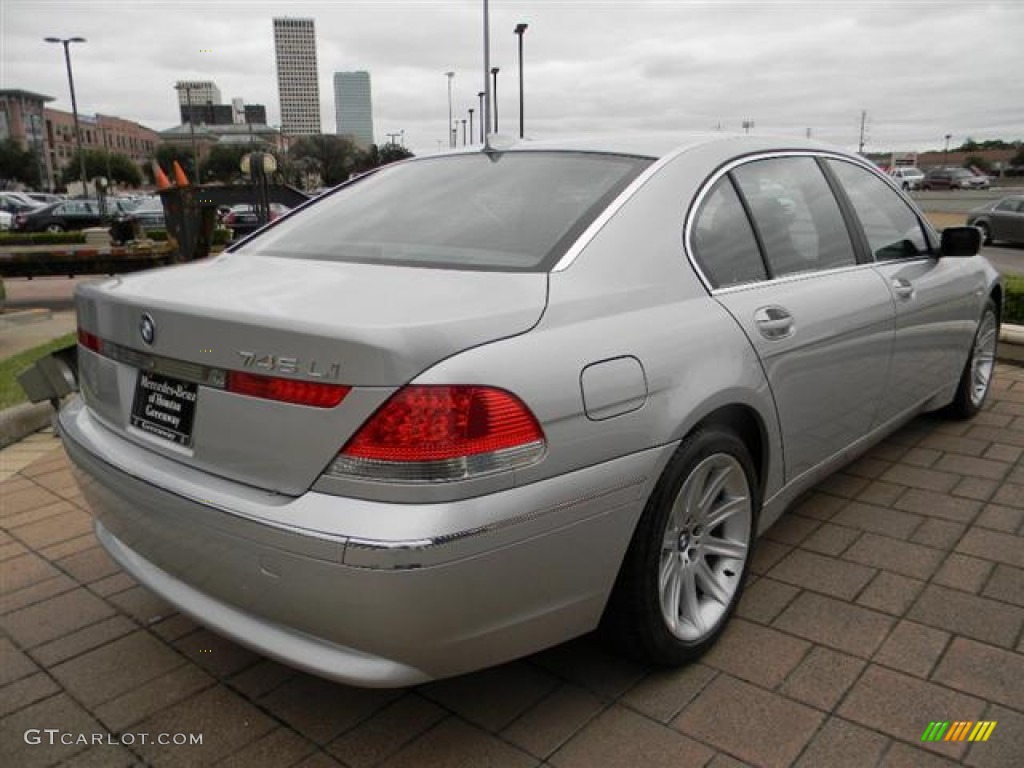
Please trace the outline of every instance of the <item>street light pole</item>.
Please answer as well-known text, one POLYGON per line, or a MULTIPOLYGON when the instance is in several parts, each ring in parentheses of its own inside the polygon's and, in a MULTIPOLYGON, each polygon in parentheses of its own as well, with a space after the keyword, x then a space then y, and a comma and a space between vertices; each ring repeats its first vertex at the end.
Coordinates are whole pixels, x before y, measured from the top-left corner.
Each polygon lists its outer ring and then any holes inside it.
POLYGON ((524 138, 524 96, 523 63, 523 36, 528 27, 527 23, 518 23, 513 32, 518 36, 518 53, 519 75, 519 134, 520 138, 524 138))
MULTIPOLYGON (((452 104, 452 81, 455 75, 455 71, 448 71, 446 75, 448 82, 448 125, 450 130, 453 121, 452 104)), ((451 138, 451 133, 449 129, 449 136, 450 148, 455 146, 451 138)))
POLYGON ((943 167, 948 166, 948 158, 949 146, 952 135, 947 133, 944 138, 945 138, 945 142, 943 162, 943 167))
POLYGON ((467 140, 466 129, 467 119, 461 119, 462 129, 462 145, 466 147, 467 140))
POLYGON ((469 107, 468 111, 469 117, 469 137, 471 145, 475 141, 474 122, 474 109, 469 107))
POLYGON ((484 102, 485 92, 478 92, 480 123, 480 140, 483 144, 485 140, 486 119, 485 115, 484 102))
POLYGON ((79 159, 81 179, 83 187, 83 194, 86 200, 89 199, 80 125, 79 121, 72 69, 70 58, 69 47, 70 43, 84 43, 87 39, 80 37, 74 37, 65 39, 54 37, 48 37, 43 40, 52 43, 59 43, 63 45, 72 104, 77 148, 79 159))
POLYGON ((492 67, 490 71, 493 79, 493 100, 494 132, 496 135, 498 132, 498 106, 497 83, 497 78, 499 71, 499 67, 492 67))

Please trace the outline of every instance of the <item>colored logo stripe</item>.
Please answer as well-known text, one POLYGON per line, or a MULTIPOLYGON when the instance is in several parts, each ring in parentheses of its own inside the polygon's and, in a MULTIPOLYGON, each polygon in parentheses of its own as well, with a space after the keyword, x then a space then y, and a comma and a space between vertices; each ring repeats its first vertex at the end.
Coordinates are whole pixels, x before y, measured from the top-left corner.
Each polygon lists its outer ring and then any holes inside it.
POLYGON ((947 741, 954 742, 967 740, 973 742, 987 741, 996 726, 997 721, 980 721, 976 723, 972 721, 931 721, 921 737, 921 741, 933 742, 940 741, 947 741))
POLYGON ((996 721, 983 721, 978 723, 968 739, 971 741, 987 741, 993 730, 996 725, 996 721))

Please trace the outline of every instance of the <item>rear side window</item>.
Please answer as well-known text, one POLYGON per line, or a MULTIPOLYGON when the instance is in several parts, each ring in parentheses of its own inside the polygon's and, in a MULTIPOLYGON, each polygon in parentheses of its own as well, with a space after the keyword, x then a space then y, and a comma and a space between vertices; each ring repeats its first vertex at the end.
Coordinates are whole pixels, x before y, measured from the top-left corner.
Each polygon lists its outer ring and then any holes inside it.
POLYGON ((834 171, 854 208, 868 241, 869 247, 875 259, 879 261, 918 257, 929 253, 928 241, 916 214, 899 195, 886 183, 867 170, 843 161, 827 160, 829 167, 834 171))
POLYGON ((478 270, 519 271, 547 271, 599 213, 652 161, 646 158, 590 153, 548 152, 512 152, 453 156, 412 161, 382 169, 343 188, 276 225, 239 248, 239 252, 292 258, 478 270))
POLYGON ((702 204, 696 216, 692 241, 696 258, 703 273, 715 289, 763 280, 767 277, 763 262, 747 216, 733 186, 728 177, 723 177, 714 185, 702 204))
POLYGON ((750 162, 734 170, 733 174, 751 212, 767 263, 773 277, 805 272, 832 269, 856 264, 856 258, 851 239, 837 201, 815 160, 810 157, 783 157, 750 162))

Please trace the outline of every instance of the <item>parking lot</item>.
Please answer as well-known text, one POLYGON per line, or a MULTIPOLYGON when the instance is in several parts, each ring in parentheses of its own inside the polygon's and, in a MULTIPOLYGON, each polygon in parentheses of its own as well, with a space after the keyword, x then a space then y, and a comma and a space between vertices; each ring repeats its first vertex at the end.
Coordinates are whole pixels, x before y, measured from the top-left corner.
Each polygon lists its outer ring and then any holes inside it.
POLYGON ((970 423, 921 417, 795 504, 759 543, 748 589, 726 634, 701 662, 676 670, 651 669, 610 653, 591 636, 491 670, 407 690, 360 690, 320 680, 261 657, 198 626, 127 577, 98 547, 63 451, 51 435, 38 434, 0 454, 0 711, 0 765, 67 765, 408 766, 844 766, 1020 766, 1024 734, 1024 369, 1000 366, 989 408, 970 423), (996 722, 987 742, 920 741, 931 721, 996 722))

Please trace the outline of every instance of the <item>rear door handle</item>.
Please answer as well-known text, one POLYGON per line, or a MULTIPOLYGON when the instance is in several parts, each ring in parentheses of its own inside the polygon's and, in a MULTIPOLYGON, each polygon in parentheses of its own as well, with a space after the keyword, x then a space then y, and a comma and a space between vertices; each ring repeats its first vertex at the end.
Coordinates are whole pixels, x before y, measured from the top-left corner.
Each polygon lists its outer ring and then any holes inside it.
POLYGON ((892 282, 892 290, 896 297, 903 300, 908 300, 914 297, 914 287, 909 281, 903 278, 895 278, 892 282))
POLYGON ((793 335, 794 322, 790 313, 782 307, 773 306, 759 308, 754 315, 754 323, 763 337, 772 341, 785 339, 793 335))

